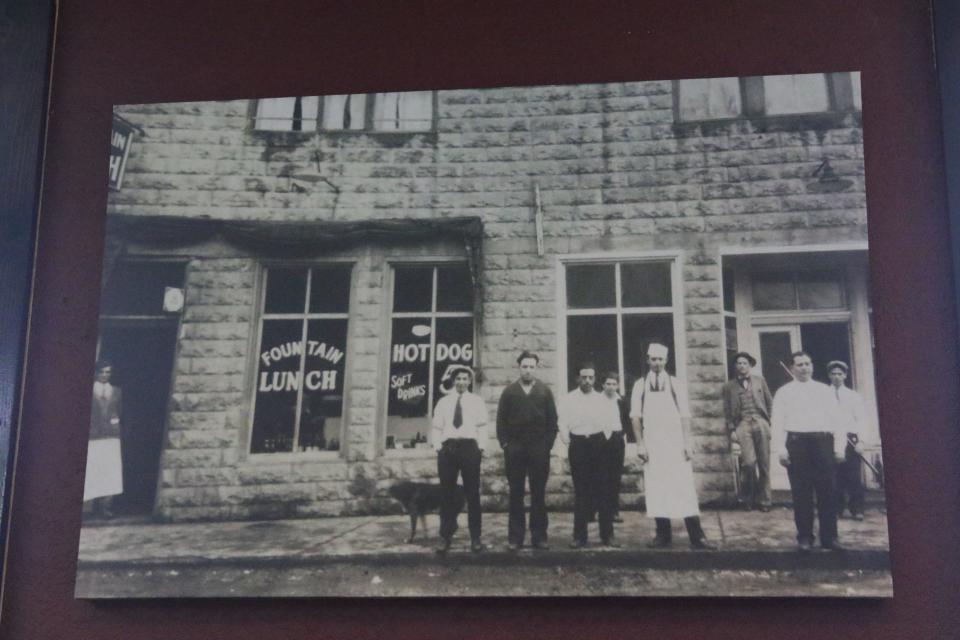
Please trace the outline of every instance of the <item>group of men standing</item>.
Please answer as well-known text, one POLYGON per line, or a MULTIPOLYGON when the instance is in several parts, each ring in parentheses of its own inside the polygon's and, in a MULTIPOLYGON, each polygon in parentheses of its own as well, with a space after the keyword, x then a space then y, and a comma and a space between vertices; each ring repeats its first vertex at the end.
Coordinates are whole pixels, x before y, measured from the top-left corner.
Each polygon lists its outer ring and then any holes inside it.
MULTIPOLYGON (((570 548, 585 548, 589 521, 597 518, 601 545, 619 548, 614 532, 625 452, 626 429, 632 430, 644 470, 646 514, 656 522, 656 535, 647 545, 658 549, 672 545, 671 520, 683 520, 694 549, 714 549, 701 528, 691 455, 688 401, 685 386, 665 370, 670 350, 663 344, 651 343, 647 352, 648 373, 633 384, 629 409, 619 393, 620 379, 616 372, 598 374, 590 361, 579 365, 577 388, 562 397, 558 408, 549 387, 535 377, 540 357, 525 350, 517 359, 520 377, 504 389, 498 404, 496 436, 503 451, 509 491, 508 550, 518 551, 524 544, 528 527, 533 549, 548 549, 548 515, 545 502, 551 451, 558 436, 566 447, 574 490, 574 526, 570 548), (524 503, 527 482, 530 494, 529 528, 524 503)), ((862 521, 864 492, 860 474, 861 438, 868 415, 858 394, 844 385, 849 365, 838 360, 828 363, 829 386, 812 379, 813 364, 806 352, 791 354, 791 380, 772 395, 764 378, 752 372, 757 360, 743 351, 735 356, 736 377, 722 387, 726 422, 734 451, 740 454, 740 503, 747 509, 771 510, 770 463, 773 454, 787 467, 800 551, 812 549, 815 511, 819 521, 820 545, 838 551, 837 518, 847 504, 853 518, 862 521)), ((438 469, 443 496, 438 554, 449 551, 459 509, 457 478, 463 477, 472 552, 486 550, 481 540, 480 463, 487 436, 487 412, 483 399, 469 391, 474 373, 465 365, 448 371, 454 390, 439 401, 434 412, 432 441, 438 453, 438 469)))

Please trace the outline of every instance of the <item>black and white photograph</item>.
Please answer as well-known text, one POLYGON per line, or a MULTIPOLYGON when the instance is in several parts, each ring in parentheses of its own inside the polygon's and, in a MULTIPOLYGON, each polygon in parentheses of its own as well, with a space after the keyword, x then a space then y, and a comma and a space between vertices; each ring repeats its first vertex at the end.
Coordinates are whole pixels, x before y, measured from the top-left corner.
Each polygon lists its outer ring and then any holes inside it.
POLYGON ((97 356, 90 364, 90 420, 75 594, 78 598, 390 596, 551 596, 892 597, 868 257, 868 223, 860 72, 837 72, 118 105, 113 110, 97 356))

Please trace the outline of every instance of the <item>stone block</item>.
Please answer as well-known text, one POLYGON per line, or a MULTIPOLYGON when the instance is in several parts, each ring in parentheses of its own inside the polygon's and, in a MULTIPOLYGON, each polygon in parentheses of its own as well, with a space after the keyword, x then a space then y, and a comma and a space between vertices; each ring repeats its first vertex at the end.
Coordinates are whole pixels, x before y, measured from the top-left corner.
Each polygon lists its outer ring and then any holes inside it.
POLYGON ((198 449, 180 450, 168 449, 163 452, 161 462, 161 467, 169 469, 198 468, 205 468, 210 469, 220 467, 222 462, 222 453, 221 449, 198 449))
POLYGON ((219 486, 236 485, 238 481, 237 469, 219 467, 221 468, 199 468, 165 469, 164 473, 170 472, 176 474, 171 486, 182 487, 205 486, 219 486))
POLYGON ((167 434, 167 447, 171 449, 210 449, 234 447, 238 446, 238 433, 233 430, 224 430, 220 431, 210 430, 170 430, 167 434))
POLYGON ((250 485, 283 484, 292 482, 294 475, 291 463, 264 464, 258 463, 242 466, 237 471, 237 480, 240 485, 250 485))

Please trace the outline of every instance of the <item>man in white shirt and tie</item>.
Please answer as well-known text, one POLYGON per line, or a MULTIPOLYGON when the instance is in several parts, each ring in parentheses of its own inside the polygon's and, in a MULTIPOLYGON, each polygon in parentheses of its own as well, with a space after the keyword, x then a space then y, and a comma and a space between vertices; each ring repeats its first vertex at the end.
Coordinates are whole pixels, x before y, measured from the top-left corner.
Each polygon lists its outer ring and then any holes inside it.
POLYGON ((795 379, 779 388, 774 397, 772 421, 772 447, 776 447, 780 463, 787 467, 791 489, 798 544, 801 552, 809 552, 815 539, 813 531, 815 504, 819 523, 820 544, 825 550, 844 551, 838 541, 836 504, 835 461, 843 460, 846 438, 839 420, 835 395, 827 385, 812 379, 813 365, 809 354, 799 351, 792 354, 792 374, 795 379))
POLYGON ((468 512, 468 524, 471 540, 471 551, 478 553, 486 549, 481 539, 480 471, 482 453, 486 446, 488 417, 486 406, 482 398, 468 390, 473 380, 473 371, 464 365, 447 372, 453 379, 453 390, 438 401, 435 408, 432 424, 432 443, 438 454, 438 474, 443 495, 440 513, 440 529, 441 545, 437 549, 437 553, 444 554, 450 550, 452 538, 458 527, 456 491, 458 475, 462 477, 468 512))
POLYGON ((836 360, 828 363, 827 368, 831 384, 831 390, 835 396, 838 406, 841 431, 845 433, 846 444, 844 460, 837 465, 837 516, 842 517, 845 508, 849 508, 852 519, 859 521, 863 520, 864 498, 864 489, 861 472, 861 458, 864 445, 862 435, 866 430, 869 419, 861 396, 845 385, 848 372, 848 364, 836 360))

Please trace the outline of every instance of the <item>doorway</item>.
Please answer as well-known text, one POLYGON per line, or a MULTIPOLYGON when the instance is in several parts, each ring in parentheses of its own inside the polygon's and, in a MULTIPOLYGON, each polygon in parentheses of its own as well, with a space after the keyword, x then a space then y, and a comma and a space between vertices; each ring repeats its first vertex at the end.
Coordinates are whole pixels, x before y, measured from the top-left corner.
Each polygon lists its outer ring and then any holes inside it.
POLYGON ((852 367, 849 322, 806 322, 784 325, 763 326, 757 328, 757 341, 759 345, 759 359, 763 377, 766 379, 772 393, 792 379, 789 369, 792 363, 791 354, 797 351, 806 351, 810 356, 814 367, 813 378, 828 385, 829 379, 826 368, 829 361, 840 360, 852 367))
POLYGON ((177 324, 168 322, 118 322, 105 320, 101 328, 100 357, 111 361, 113 365, 112 382, 122 390, 121 425, 121 443, 124 492, 113 500, 113 509, 119 515, 150 515, 153 511, 159 477, 159 465, 171 382, 177 331, 177 324))

